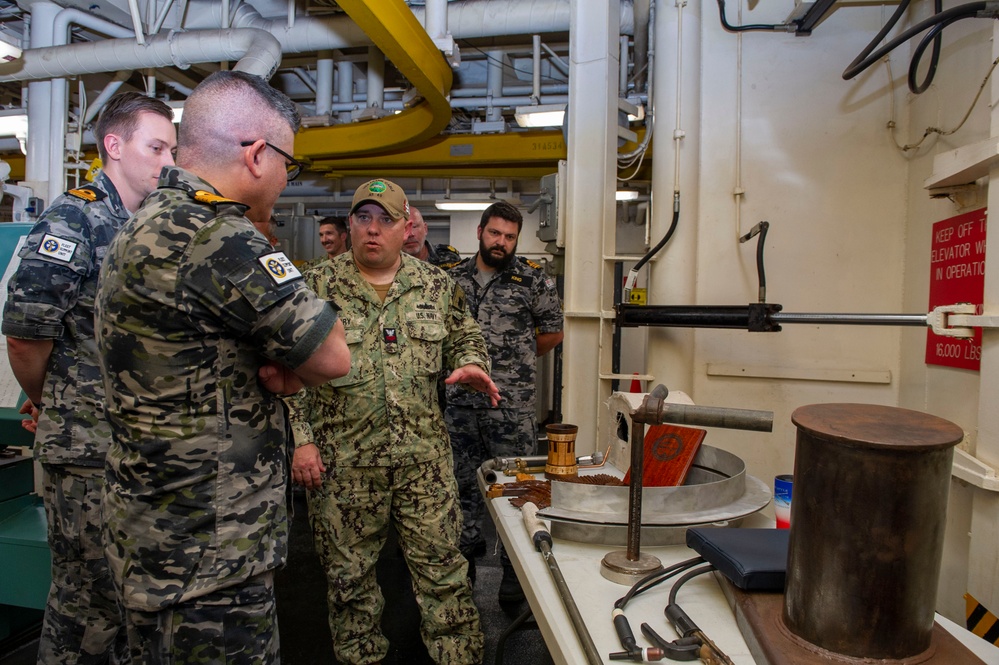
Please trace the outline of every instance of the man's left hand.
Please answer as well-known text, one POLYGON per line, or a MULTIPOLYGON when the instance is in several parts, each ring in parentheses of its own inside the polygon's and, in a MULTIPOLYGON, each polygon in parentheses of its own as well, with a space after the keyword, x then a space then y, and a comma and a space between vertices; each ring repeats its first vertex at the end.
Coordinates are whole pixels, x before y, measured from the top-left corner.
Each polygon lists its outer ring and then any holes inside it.
POLYGON ((262 386, 267 390, 278 395, 291 395, 302 389, 303 384, 300 378, 285 366, 275 362, 269 361, 262 365, 258 371, 258 377, 262 386))
POLYGON ((457 368, 445 379, 445 384, 452 385, 460 383, 465 385, 477 391, 487 394, 493 407, 497 406, 500 400, 499 390, 486 372, 482 370, 479 366, 473 364, 469 364, 464 366, 457 368))

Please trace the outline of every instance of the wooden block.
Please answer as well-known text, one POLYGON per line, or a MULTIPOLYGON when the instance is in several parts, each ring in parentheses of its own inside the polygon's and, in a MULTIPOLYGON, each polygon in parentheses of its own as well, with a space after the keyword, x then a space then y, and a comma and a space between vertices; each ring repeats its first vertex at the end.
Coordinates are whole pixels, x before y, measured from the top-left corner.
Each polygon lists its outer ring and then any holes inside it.
MULTIPOLYGON (((667 424, 649 426, 644 441, 643 471, 642 478, 644 487, 678 486, 683 484, 698 450, 706 435, 706 430, 667 424)), ((624 483, 630 483, 630 468, 624 478, 624 483)))

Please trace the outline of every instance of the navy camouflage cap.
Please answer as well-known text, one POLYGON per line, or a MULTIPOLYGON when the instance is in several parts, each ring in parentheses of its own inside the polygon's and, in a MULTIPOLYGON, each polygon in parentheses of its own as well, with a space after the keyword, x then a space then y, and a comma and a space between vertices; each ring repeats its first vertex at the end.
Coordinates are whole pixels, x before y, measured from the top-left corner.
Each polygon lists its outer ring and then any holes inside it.
POLYGON ((395 220, 404 219, 409 219, 410 213, 410 208, 407 197, 401 187, 390 181, 382 179, 375 179, 367 182, 358 187, 353 197, 350 215, 354 214, 358 207, 366 203, 374 203, 380 206, 395 220))

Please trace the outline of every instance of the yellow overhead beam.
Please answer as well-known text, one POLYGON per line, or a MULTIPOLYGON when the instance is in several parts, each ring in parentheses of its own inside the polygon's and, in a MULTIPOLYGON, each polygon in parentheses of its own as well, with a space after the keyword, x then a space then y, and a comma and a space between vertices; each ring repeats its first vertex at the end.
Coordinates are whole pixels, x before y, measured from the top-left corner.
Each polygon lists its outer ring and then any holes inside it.
MULTIPOLYGON (((537 167, 543 164, 555 165, 559 159, 566 159, 566 145, 560 130, 550 131, 513 132, 497 134, 437 136, 419 145, 387 153, 312 160, 311 170, 340 172, 366 169, 385 170, 414 169, 449 169, 454 176, 465 175, 470 168, 484 169, 516 166, 537 167)), ((309 137, 300 137, 304 147, 309 137)))
POLYGON ((423 27, 403 0, 339 0, 338 4, 419 92, 424 101, 402 113, 379 119, 329 127, 303 129, 296 138, 295 156, 307 159, 366 154, 417 144, 437 135, 446 128, 451 118, 451 108, 447 98, 452 84, 452 73, 448 64, 423 27))

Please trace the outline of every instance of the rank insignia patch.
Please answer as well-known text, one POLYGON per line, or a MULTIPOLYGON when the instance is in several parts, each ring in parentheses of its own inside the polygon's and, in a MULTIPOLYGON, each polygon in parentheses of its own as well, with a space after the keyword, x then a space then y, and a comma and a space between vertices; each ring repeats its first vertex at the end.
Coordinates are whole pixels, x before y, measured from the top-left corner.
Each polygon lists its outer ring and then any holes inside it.
POLYGON ((61 262, 69 263, 73 257, 77 247, 77 243, 61 238, 49 234, 45 234, 37 251, 42 255, 47 256, 61 262))
POLYGON ((259 257, 258 260, 264 269, 274 282, 279 285, 302 277, 301 273, 287 257, 283 252, 274 252, 259 257))

